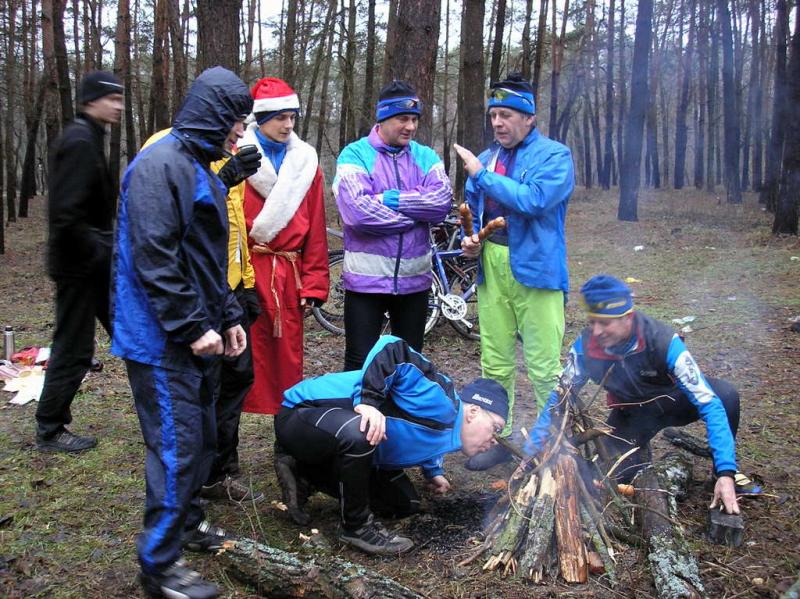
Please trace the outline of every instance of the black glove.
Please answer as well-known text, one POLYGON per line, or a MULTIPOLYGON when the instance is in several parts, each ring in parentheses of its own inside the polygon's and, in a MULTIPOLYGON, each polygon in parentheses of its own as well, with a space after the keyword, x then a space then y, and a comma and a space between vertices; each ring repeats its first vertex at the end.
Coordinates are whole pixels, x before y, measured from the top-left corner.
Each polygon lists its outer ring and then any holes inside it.
POLYGON ((254 288, 244 288, 239 293, 237 299, 248 318, 251 324, 255 321, 259 314, 261 314, 262 310, 258 296, 254 288))
POLYGON ((240 183, 257 172, 260 165, 261 157, 258 148, 254 145, 246 145, 238 148, 238 153, 231 157, 218 173, 218 176, 226 186, 229 189, 240 183))

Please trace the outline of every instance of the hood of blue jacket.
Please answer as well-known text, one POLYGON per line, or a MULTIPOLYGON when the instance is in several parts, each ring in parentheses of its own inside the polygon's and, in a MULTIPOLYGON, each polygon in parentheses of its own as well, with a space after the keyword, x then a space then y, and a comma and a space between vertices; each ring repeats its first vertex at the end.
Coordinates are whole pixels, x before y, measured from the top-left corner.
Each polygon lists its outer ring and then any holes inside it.
POLYGON ((182 105, 173 122, 173 129, 182 140, 188 141, 209 158, 216 160, 221 157, 224 143, 231 129, 237 121, 242 120, 252 111, 253 100, 249 90, 239 77, 232 72, 222 67, 214 67, 206 70, 197 77, 190 88, 182 105))

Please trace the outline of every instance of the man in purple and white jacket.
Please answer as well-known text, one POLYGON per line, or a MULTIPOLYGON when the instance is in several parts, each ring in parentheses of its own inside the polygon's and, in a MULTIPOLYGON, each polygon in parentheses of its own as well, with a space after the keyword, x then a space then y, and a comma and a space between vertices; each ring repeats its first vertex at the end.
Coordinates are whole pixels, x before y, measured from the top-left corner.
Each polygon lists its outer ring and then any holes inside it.
POLYGON ((404 81, 392 81, 381 90, 376 108, 376 125, 368 135, 346 146, 338 157, 333 189, 344 226, 344 255, 343 278, 345 289, 344 315, 346 338, 344 371, 358 370, 380 335, 385 313, 389 314, 392 334, 403 339, 416 351, 421 351, 432 277, 429 232, 429 225, 441 222, 451 209, 452 189, 441 160, 433 149, 413 141, 422 105, 414 90, 404 81))

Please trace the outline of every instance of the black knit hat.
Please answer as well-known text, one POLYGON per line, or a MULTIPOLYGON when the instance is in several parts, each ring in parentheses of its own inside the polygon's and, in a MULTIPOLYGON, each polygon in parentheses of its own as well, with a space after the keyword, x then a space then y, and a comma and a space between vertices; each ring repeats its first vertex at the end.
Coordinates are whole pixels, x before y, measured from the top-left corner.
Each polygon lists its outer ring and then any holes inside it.
POLYGON ((122 94, 124 91, 124 87, 121 82, 114 74, 103 71, 94 71, 89 73, 82 79, 80 89, 79 100, 81 104, 86 104, 107 95, 114 94, 122 94))
POLYGON ((492 412, 500 416, 503 420, 507 420, 509 407, 508 404, 508 395, 504 387, 494 379, 478 378, 464 387, 461 393, 461 401, 477 405, 485 410, 492 412))

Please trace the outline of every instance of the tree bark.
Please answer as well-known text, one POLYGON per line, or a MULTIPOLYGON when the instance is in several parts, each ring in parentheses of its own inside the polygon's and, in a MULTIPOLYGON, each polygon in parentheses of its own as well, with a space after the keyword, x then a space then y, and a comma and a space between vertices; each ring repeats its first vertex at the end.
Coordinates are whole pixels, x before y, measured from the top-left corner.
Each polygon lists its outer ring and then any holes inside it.
POLYGON ((314 104, 314 99, 317 93, 317 85, 322 65, 326 62, 326 58, 330 53, 330 49, 326 50, 328 46, 328 40, 330 36, 328 32, 335 28, 335 9, 337 4, 337 0, 330 0, 328 3, 328 9, 324 23, 324 27, 320 34, 307 96, 305 109, 303 113, 304 117, 302 120, 302 131, 301 135, 302 139, 307 140, 314 104))
POLYGON ((717 101, 719 82, 719 21, 713 6, 709 6, 711 23, 710 28, 711 50, 707 81, 708 105, 708 149, 706 175, 706 191, 714 192, 718 171, 715 164, 715 159, 717 152, 717 101))
POLYGON ((285 552, 247 539, 236 541, 235 546, 226 550, 221 556, 227 570, 236 578, 256 590, 260 597, 303 597, 309 599, 363 599, 367 597, 378 597, 390 599, 421 599, 420 594, 376 572, 334 556, 317 553, 302 555, 285 552))
MULTIPOLYGON (((345 55, 339 52, 340 60, 340 69, 343 79, 340 120, 339 139, 339 151, 355 139, 355 59, 356 49, 355 45, 356 25, 356 0, 350 0, 347 12, 348 20, 346 29, 344 25, 344 0, 342 0, 342 14, 340 32, 340 49, 344 43, 345 55)), ((387 32, 387 40, 389 36, 387 32)))
POLYGON ((723 91, 724 133, 725 177, 726 194, 728 203, 741 203, 742 199, 739 175, 739 151, 740 135, 738 117, 736 106, 736 88, 734 78, 733 36, 731 26, 731 18, 728 0, 717 0, 717 4, 721 26, 723 57, 723 91))
POLYGON ((376 45, 376 0, 368 0, 367 45, 366 49, 365 64, 364 91, 362 95, 362 104, 359 119, 358 136, 364 136, 368 134, 374 121, 374 115, 375 93, 374 89, 375 79, 375 62, 374 58, 376 45))
MULTIPOLYGON (((485 11, 485 0, 464 0, 461 28, 461 35, 457 140, 459 144, 477 153, 482 150, 482 119, 476 119, 475 115, 482 115, 485 109, 484 100, 484 87, 483 36, 476 33, 482 30, 485 11)), ((457 193, 462 194, 465 181, 464 169, 458 168, 456 172, 456 185, 457 193)))
POLYGON ((773 226, 773 233, 798 235, 798 208, 800 204, 800 19, 800 11, 796 6, 794 34, 791 41, 791 53, 787 73, 787 98, 784 118, 786 134, 782 165, 783 172, 773 226))
POLYGON ((58 90, 61 106, 61 110, 62 124, 66 124, 74 118, 74 112, 71 94, 71 88, 63 22, 63 18, 65 6, 65 0, 52 0, 52 15, 53 39, 55 55, 58 90))
POLYGON ((602 188, 606 190, 610 189, 611 181, 611 172, 613 152, 614 108, 614 34, 615 0, 609 0, 607 30, 606 92, 605 119, 605 146, 603 168, 599 176, 599 182, 602 188))
POLYGON ((618 209, 618 219, 626 221, 638 221, 638 202, 637 197, 640 180, 641 153, 643 131, 648 98, 648 83, 647 79, 651 37, 653 6, 652 0, 640 0, 638 7, 632 66, 631 87, 631 106, 625 133, 624 154, 624 161, 620 163, 621 175, 620 197, 618 209))
POLYGON ((776 14, 775 35, 776 53, 771 133, 766 153, 767 157, 765 168, 765 179, 760 199, 765 204, 767 209, 774 212, 777 205, 780 175, 782 162, 785 131, 785 117, 787 88, 786 69, 788 18, 786 0, 776 0, 776 14))
MULTIPOLYGON (((326 131, 327 125, 328 92, 329 84, 329 75, 333 57, 333 43, 335 28, 331 19, 327 32, 327 45, 325 55, 325 67, 323 77, 322 90, 320 96, 320 110, 318 120, 318 126, 315 146, 317 154, 320 155, 322 147, 322 141, 326 131)), ((337 0, 329 0, 335 6, 337 5, 337 0)), ((335 18, 335 15, 330 18, 335 18)))
POLYGON ((32 119, 27 124, 27 141, 20 186, 19 216, 23 218, 28 216, 28 210, 29 200, 35 196, 37 191, 36 178, 36 147, 40 124, 44 106, 45 95, 47 87, 46 75, 42 75, 35 98, 33 102, 32 119))
POLYGON ((146 138, 170 125, 168 98, 169 64, 168 35, 168 17, 167 0, 157 0, 155 8, 155 15, 152 62, 152 82, 150 88, 148 127, 146 133, 146 138))
POLYGON ((708 40, 709 36, 708 17, 708 9, 705 2, 699 2, 699 18, 697 36, 698 72, 696 92, 697 102, 695 106, 696 115, 695 126, 694 171, 693 183, 696 189, 703 189, 705 174, 704 166, 705 148, 705 120, 708 102, 707 84, 708 74, 708 40))
MULTIPOLYGON (((675 138, 675 163, 673 177, 673 189, 682 189, 685 183, 686 150, 688 143, 688 132, 687 117, 690 99, 692 65, 695 33, 695 0, 691 0, 690 9, 690 22, 687 46, 685 51, 681 58, 682 73, 680 84, 679 99, 676 111, 675 138)), ((683 13, 684 4, 682 0, 681 5, 681 13, 683 13)))
MULTIPOLYGON (((130 8, 128 0, 118 0, 117 25, 115 37, 115 47, 114 74, 122 81, 126 91, 125 95, 126 99, 130 97, 130 8)), ((113 188, 118 188, 121 165, 121 152, 122 122, 111 126, 109 161, 109 170, 111 175, 113 188)), ((123 121, 127 124, 130 117, 127 111, 127 101, 123 121)), ((132 156, 128 153, 127 160, 131 160, 132 156)))
POLYGON ((297 0, 287 0, 286 19, 282 51, 283 59, 282 78, 291 86, 295 86, 295 47, 297 32, 297 0))
MULTIPOLYGON (((16 222, 17 168, 14 120, 16 107, 16 26, 17 0, 8 0, 6 7, 7 28, 5 37, 6 45, 5 51, 6 57, 5 65, 6 91, 4 100, 6 105, 4 150, 5 162, 5 173, 6 217, 8 222, 16 222)), ((0 227, 4 227, 4 221, 0 216, 0 227)))
POLYGON ((532 56, 531 43, 531 22, 533 6, 533 0, 526 0, 523 28, 521 42, 521 71, 523 79, 527 81, 531 81, 531 60, 532 56))
POLYGON ((239 74, 239 20, 242 0, 197 0, 196 8, 197 20, 197 73, 213 66, 219 65, 239 74))
POLYGON ((398 30, 391 35, 387 32, 387 38, 391 37, 396 45, 391 54, 391 60, 385 67, 386 82, 393 79, 404 80, 414 87, 422 103, 423 109, 416 137, 422 144, 431 145, 433 135, 432 112, 434 81, 435 76, 440 20, 441 2, 437 0, 404 0, 399 3, 398 11, 394 25, 398 30))
MULTIPOLYGON (((616 135, 617 141, 617 170, 620 175, 623 163, 623 126, 626 116, 627 95, 626 82, 625 41, 625 30, 627 24, 625 10, 625 0, 620 0, 620 22, 618 27, 619 33, 619 100, 619 106, 616 135)), ((612 184, 617 185, 617 179, 612 173, 612 184)))
POLYGON ((548 134, 552 139, 561 140, 557 119, 560 75, 562 66, 569 8, 569 0, 565 0, 564 4, 561 34, 557 35, 557 12, 554 5, 552 20, 552 25, 553 29, 552 36, 553 41, 552 54, 552 64, 549 121, 548 134))
MULTIPOLYGON (((535 97, 538 93, 538 88, 545 52, 545 39, 547 32, 547 26, 548 0, 540 0, 539 17, 537 31, 536 46, 534 58, 532 87, 535 97)), ((552 9, 555 11, 555 7, 552 9)))

